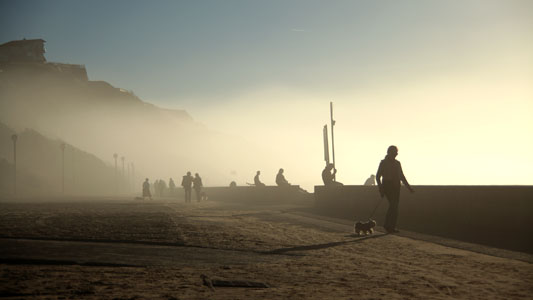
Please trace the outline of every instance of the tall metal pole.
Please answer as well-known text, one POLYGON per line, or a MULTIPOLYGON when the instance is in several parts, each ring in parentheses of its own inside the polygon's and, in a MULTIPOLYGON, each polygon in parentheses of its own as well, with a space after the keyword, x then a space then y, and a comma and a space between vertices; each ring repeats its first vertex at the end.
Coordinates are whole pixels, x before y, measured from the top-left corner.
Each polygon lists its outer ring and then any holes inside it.
POLYGON ((127 178, 126 180, 127 184, 127 188, 128 192, 130 191, 131 187, 131 176, 130 174, 131 170, 131 166, 130 168, 131 163, 128 163, 127 166, 127 178))
POLYGON ((115 194, 118 194, 118 173, 117 162, 118 154, 116 153, 113 154, 115 166, 115 194))
POLYGON ((137 190, 136 189, 135 171, 135 167, 133 162, 131 163, 132 167, 132 179, 133 191, 137 190))
POLYGON ((71 155, 72 160, 71 165, 72 163, 72 186, 74 191, 76 191, 76 187, 75 166, 75 162, 76 156, 75 158, 76 152, 77 151, 73 148, 71 149, 72 157, 71 155))
MULTIPOLYGON (((121 186, 123 186, 125 181, 124 178, 125 180, 125 167, 124 165, 125 161, 125 157, 123 156, 121 157, 122 165, 122 175, 121 186)), ((124 187, 123 189, 125 190, 124 187)))
MULTIPOLYGON (((331 126, 331 130, 332 148, 332 159, 334 167, 335 168, 336 168, 335 163, 335 157, 334 138, 334 129, 335 121, 333 118, 333 104, 334 103, 330 102, 330 112, 331 126)), ((336 176, 334 173, 334 180, 336 180, 336 176)))
POLYGON ((62 151, 62 194, 66 193, 65 192, 65 161, 64 157, 65 147, 66 147, 65 143, 62 143, 60 146, 60 147, 62 151))
POLYGON ((16 144, 18 136, 15 134, 14 133, 11 137, 13 142, 13 151, 14 169, 14 175, 13 173, 14 185, 13 187, 14 191, 14 195, 18 194, 17 193, 17 171, 16 173, 17 168, 16 155, 16 144))

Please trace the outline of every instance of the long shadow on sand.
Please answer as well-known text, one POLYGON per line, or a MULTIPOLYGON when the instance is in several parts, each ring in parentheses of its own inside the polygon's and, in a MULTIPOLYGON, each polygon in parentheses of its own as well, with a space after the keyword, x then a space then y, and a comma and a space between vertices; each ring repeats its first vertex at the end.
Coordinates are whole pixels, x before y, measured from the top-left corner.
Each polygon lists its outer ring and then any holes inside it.
POLYGON ((316 250, 339 246, 342 245, 360 242, 369 239, 377 238, 382 237, 387 235, 385 234, 379 234, 375 235, 367 236, 351 240, 327 243, 311 245, 283 248, 276 249, 266 252, 266 254, 283 254, 287 252, 296 251, 303 251, 316 250))

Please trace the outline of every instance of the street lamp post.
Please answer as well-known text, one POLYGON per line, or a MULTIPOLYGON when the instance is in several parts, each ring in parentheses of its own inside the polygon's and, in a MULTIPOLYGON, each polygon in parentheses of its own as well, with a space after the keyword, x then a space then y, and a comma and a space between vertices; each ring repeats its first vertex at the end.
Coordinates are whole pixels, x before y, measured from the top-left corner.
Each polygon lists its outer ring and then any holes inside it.
POLYGON ((121 179, 122 184, 124 184, 125 172, 125 164, 124 166, 125 161, 125 157, 123 156, 121 157, 122 165, 122 181, 121 179))
POLYGON ((76 192, 77 192, 76 183, 76 152, 75 148, 73 148, 71 149, 72 157, 72 163, 71 161, 72 169, 72 189, 76 192))
POLYGON ((127 187, 128 193, 131 189, 131 174, 130 176, 131 169, 130 167, 131 163, 128 163, 127 166, 127 177, 126 181, 127 183, 127 187))
POLYGON ((15 133, 11 137, 11 138, 13 142, 13 154, 14 168, 14 172, 13 176, 14 180, 13 191, 14 189, 14 195, 18 194, 17 193, 17 175, 16 171, 17 167, 16 160, 16 144, 18 137, 15 133))
POLYGON ((66 147, 65 143, 62 143, 60 146, 62 153, 62 194, 66 193, 65 192, 65 160, 64 158, 65 148, 66 147))
POLYGON ((132 182, 133 188, 132 188, 134 192, 136 189, 135 173, 135 169, 133 161, 131 164, 132 168, 132 182))
POLYGON ((118 175, 117 162, 118 154, 116 153, 113 154, 115 166, 115 193, 118 194, 118 175))

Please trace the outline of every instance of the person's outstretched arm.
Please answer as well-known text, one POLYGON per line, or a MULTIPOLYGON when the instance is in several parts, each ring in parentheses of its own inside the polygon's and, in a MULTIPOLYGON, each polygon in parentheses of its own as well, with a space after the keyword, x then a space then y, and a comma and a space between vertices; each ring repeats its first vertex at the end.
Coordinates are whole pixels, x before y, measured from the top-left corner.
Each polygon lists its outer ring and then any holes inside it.
POLYGON ((414 191, 408 182, 404 174, 400 163, 399 162, 400 170, 400 179, 403 183, 410 191, 412 194, 414 191))

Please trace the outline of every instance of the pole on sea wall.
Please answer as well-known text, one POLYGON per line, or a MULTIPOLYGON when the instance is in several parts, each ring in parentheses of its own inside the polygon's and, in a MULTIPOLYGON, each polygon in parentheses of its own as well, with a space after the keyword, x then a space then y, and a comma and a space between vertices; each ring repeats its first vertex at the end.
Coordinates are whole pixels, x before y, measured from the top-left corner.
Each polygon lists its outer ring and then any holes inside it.
MULTIPOLYGON (((336 168, 335 163, 335 157, 334 138, 334 129, 335 121, 333 118, 333 104, 334 103, 330 102, 330 112, 331 130, 332 148, 332 160, 334 167, 335 168, 336 168)), ((334 180, 336 180, 336 176, 334 172, 334 180)))

